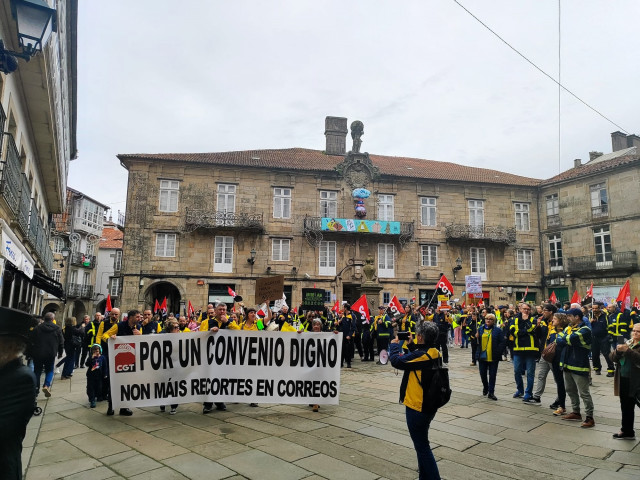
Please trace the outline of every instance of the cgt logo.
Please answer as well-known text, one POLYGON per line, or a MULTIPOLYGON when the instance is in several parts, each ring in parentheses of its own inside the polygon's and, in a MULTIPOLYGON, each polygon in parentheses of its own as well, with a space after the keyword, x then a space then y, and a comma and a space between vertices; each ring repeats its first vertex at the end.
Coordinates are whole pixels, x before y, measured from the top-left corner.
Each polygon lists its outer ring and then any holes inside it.
POLYGON ((135 344, 129 343, 124 343, 116 346, 115 349, 115 359, 114 363, 115 367, 115 372, 136 372, 135 361, 136 358, 135 353, 135 344))

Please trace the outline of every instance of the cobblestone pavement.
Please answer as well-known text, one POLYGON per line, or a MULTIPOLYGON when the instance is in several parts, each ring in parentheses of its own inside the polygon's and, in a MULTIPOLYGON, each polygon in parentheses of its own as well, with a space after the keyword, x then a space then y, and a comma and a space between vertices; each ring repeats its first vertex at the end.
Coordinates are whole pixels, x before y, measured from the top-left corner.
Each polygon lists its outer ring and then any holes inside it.
MULTIPOLYGON (((38 398, 44 413, 30 421, 23 454, 27 480, 56 479, 205 479, 315 480, 321 478, 355 480, 383 479, 398 480, 417 478, 417 462, 404 419, 404 407, 397 403, 401 376, 391 367, 355 361, 352 370, 342 369, 340 406, 323 406, 317 414, 306 406, 264 404, 255 409, 243 404, 228 404, 228 411, 202 415, 200 404, 179 405, 178 414, 161 413, 158 407, 135 409, 132 417, 106 417, 106 401, 91 410, 85 398, 84 370, 77 370, 71 382, 56 379, 50 399, 38 398)), ((452 401, 438 412, 430 430, 430 440, 443 479, 571 479, 605 480, 640 479, 640 441, 616 441, 610 436, 619 430, 619 401, 613 396, 612 379, 595 375, 592 390, 595 406, 595 429, 581 429, 579 423, 568 423, 553 416, 548 406, 555 399, 555 385, 550 374, 541 406, 531 406, 511 397, 515 389, 511 362, 502 362, 498 371, 497 402, 483 398, 476 367, 470 367, 470 349, 452 348, 450 370, 453 392, 452 401)))

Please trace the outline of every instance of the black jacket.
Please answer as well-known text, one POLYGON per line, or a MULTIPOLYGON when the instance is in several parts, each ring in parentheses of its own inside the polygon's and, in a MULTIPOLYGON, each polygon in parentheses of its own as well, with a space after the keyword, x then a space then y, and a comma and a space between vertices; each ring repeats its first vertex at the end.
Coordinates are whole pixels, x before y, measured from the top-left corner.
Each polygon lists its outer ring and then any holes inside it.
POLYGON ((21 462, 22 444, 26 431, 26 427, 34 411, 36 397, 35 392, 35 377, 29 368, 23 365, 19 359, 15 359, 0 369, 0 478, 10 480, 17 480, 22 478, 22 466, 21 462))
POLYGON ((52 322, 46 321, 36 326, 31 335, 30 356, 35 359, 48 359, 55 358, 56 355, 61 356, 63 352, 64 340, 61 328, 52 322))

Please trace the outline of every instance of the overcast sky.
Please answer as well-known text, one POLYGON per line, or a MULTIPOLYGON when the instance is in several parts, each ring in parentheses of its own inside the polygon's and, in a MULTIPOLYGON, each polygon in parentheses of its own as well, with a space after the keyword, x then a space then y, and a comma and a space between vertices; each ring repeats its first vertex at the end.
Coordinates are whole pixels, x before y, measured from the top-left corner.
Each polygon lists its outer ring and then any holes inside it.
MULTIPOLYGON (((572 167, 575 157, 588 161, 588 151, 611 152, 610 132, 621 129, 640 134, 637 124, 640 101, 638 92, 640 37, 637 32, 640 4, 637 0, 562 0, 561 5, 561 84, 618 125, 611 124, 565 92, 561 96, 561 133, 558 137, 558 87, 451 0, 359 1, 294 0, 250 1, 187 0, 79 1, 78 38, 78 159, 72 162, 68 185, 124 212, 128 174, 115 157, 120 153, 206 152, 294 147, 324 150, 324 118, 329 115, 361 120, 365 126, 362 150, 377 154, 415 157, 489 168, 539 178, 549 177, 572 167)), ((552 77, 558 79, 558 0, 460 0, 461 4, 552 77)))

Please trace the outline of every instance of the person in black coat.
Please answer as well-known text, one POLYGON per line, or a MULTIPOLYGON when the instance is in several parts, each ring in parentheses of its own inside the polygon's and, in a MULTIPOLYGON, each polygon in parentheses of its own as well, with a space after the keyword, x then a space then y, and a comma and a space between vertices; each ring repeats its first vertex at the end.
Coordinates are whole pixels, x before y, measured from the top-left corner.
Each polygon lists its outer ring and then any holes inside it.
POLYGON ((65 320, 64 339, 64 348, 66 356, 62 373, 61 379, 69 379, 72 377, 75 365, 76 355, 76 350, 81 349, 83 341, 83 332, 81 327, 76 325, 76 317, 70 317, 65 320))
POLYGON ((21 461, 22 445, 26 432, 26 427, 34 411, 36 393, 34 373, 23 363, 22 354, 26 348, 29 331, 36 325, 33 317, 21 311, 0 307, 0 464, 0 477, 7 480, 20 480, 22 476, 22 465, 21 461))
POLYGON ((61 328, 53 322, 55 317, 54 312, 49 312, 44 315, 44 321, 36 327, 31 333, 30 338, 31 344, 29 348, 31 357, 33 361, 36 380, 36 397, 38 393, 40 385, 40 378, 43 371, 45 372, 45 378, 43 388, 44 395, 50 398, 52 382, 54 377, 54 366, 56 355, 60 358, 63 354, 64 340, 61 328))

